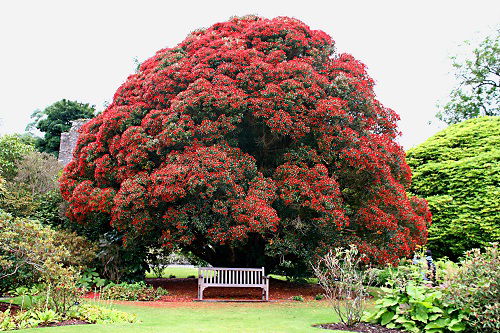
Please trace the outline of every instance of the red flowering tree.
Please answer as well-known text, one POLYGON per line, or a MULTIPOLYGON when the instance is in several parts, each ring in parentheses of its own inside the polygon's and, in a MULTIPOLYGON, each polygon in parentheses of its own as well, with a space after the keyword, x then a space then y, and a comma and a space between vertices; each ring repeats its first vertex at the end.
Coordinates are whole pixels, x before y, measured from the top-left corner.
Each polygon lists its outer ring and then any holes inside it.
POLYGON ((335 54, 333 40, 322 31, 312 30, 300 20, 284 17, 270 19, 244 16, 193 33, 177 46, 161 50, 141 65, 137 74, 131 75, 115 94, 113 102, 105 111, 82 128, 72 162, 67 166, 61 179, 61 190, 69 205, 69 218, 80 223, 105 225, 121 232, 126 238, 188 250, 215 265, 301 268, 311 257, 329 247, 355 243, 373 262, 386 263, 411 254, 415 247, 425 243, 431 217, 425 200, 407 197, 406 191, 412 178, 402 148, 396 143, 398 115, 377 101, 373 91, 374 82, 367 74, 365 66, 349 54, 335 54))

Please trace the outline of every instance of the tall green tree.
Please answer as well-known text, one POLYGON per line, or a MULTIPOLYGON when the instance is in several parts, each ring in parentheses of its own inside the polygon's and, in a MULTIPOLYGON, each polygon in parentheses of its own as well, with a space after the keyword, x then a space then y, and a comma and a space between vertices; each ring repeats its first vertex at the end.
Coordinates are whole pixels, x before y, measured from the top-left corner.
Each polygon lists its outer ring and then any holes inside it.
POLYGON ((455 76, 458 80, 458 85, 450 92, 450 101, 444 105, 438 113, 437 118, 449 124, 454 124, 464 120, 481 116, 496 116, 500 115, 499 103, 500 73, 500 48, 499 43, 500 29, 497 29, 494 34, 485 38, 473 52, 473 56, 461 61, 456 56, 452 58, 455 71, 455 76))
POLYGON ((35 147, 41 152, 51 153, 57 157, 59 150, 61 133, 68 131, 71 127, 71 121, 84 118, 93 118, 95 114, 95 107, 88 104, 63 99, 49 106, 43 110, 36 110, 31 117, 34 121, 28 125, 27 130, 31 129, 34 127, 44 133, 44 137, 38 140, 35 147))

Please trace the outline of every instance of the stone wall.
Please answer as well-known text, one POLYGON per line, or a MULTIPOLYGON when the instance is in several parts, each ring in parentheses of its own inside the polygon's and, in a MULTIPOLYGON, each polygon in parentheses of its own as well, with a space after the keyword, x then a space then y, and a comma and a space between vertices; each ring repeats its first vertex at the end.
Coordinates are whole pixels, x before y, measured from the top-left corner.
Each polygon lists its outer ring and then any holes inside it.
POLYGON ((72 160, 73 156, 73 151, 76 145, 78 139, 79 133, 79 129, 86 123, 91 119, 79 119, 72 121, 71 120, 72 126, 69 132, 61 133, 61 136, 58 161, 65 166, 72 160))

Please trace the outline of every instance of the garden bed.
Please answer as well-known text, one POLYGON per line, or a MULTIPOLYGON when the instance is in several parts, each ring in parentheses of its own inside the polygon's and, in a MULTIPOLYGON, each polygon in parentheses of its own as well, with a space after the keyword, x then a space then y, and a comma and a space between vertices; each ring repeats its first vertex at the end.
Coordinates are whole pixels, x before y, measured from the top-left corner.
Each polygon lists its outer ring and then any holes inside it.
MULTIPOLYGON (((196 278, 154 278, 150 279, 146 279, 146 283, 155 287, 161 287, 167 290, 169 294, 160 298, 162 302, 191 302, 197 299, 197 294, 198 282, 196 278)), ((294 296, 301 296, 306 300, 313 300, 315 296, 323 292, 322 288, 316 284, 297 283, 270 278, 270 300, 290 300, 294 296)), ((204 300, 223 300, 252 301, 261 300, 262 289, 258 288, 207 288, 204 293, 204 300)), ((87 298, 98 298, 98 294, 91 292, 86 295, 87 298)))

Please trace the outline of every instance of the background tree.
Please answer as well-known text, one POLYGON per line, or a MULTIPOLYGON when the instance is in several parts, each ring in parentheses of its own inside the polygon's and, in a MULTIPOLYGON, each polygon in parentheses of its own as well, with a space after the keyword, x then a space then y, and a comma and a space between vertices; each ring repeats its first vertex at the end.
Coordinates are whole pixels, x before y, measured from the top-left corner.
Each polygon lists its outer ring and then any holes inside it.
POLYGON ((141 66, 117 91, 112 104, 101 114, 83 126, 75 151, 75 158, 66 167, 61 180, 62 195, 69 203, 68 215, 74 222, 112 231, 120 235, 123 245, 180 247, 215 265, 265 267, 294 274, 304 274, 312 257, 334 247, 355 243, 368 260, 377 263, 395 262, 425 243, 430 216, 425 200, 407 197, 406 192, 411 177, 402 148, 395 142, 397 114, 380 104, 373 91, 374 82, 367 74, 365 66, 349 54, 335 54, 333 40, 322 31, 312 30, 301 21, 284 17, 272 19, 244 16, 193 33, 177 46, 161 50, 141 66))
POLYGON ((13 135, 5 135, 0 138, 0 176, 8 180, 12 180, 17 173, 18 168, 17 163, 27 153, 35 150, 34 146, 30 140, 27 136, 13 135))
POLYGON ((84 104, 79 102, 62 99, 62 100, 54 103, 43 110, 36 110, 31 117, 35 120, 27 126, 27 131, 35 127, 44 134, 43 139, 37 140, 36 147, 40 152, 46 152, 58 156, 60 144, 60 137, 61 133, 66 132, 71 128, 71 121, 84 118, 93 118, 95 115, 95 107, 88 104, 84 104))
POLYGON ((427 199, 433 215, 433 223, 429 231, 428 247, 438 256, 446 256, 456 259, 472 248, 485 248, 492 242, 500 241, 500 139, 500 117, 481 117, 453 125, 438 133, 422 144, 408 151, 407 160, 413 171, 413 178, 410 190, 413 194, 421 196, 427 199))
POLYGON ((449 124, 457 123, 467 119, 482 116, 496 116, 500 115, 500 47, 499 43, 500 37, 500 28, 494 34, 485 38, 473 52, 473 56, 462 61, 456 57, 452 57, 454 67, 456 71, 455 76, 458 79, 459 85, 450 92, 450 101, 438 112, 437 117, 441 120, 449 124))

